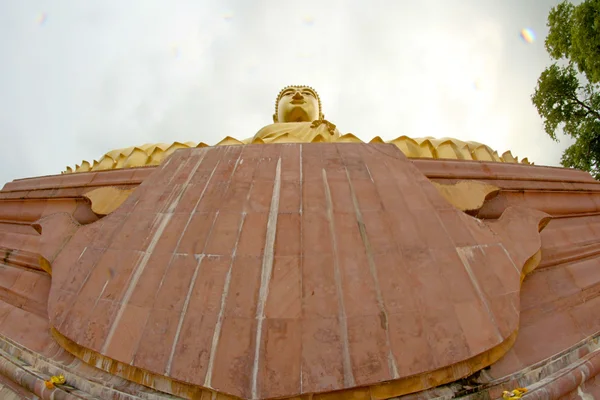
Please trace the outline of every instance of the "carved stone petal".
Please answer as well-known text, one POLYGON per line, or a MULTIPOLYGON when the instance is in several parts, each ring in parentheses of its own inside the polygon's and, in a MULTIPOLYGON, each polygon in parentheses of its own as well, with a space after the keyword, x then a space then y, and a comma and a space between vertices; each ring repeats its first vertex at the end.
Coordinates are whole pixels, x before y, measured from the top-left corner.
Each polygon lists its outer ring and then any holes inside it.
MULTIPOLYGON (((166 388, 176 394, 207 388, 242 398, 279 398, 342 390, 349 396, 391 397, 432 387, 467 376, 499 359, 510 348, 518 332, 520 284, 524 266, 539 249, 539 233, 547 215, 515 208, 491 226, 463 213, 446 201, 433 184, 392 144, 323 144, 315 143, 232 146, 182 149, 171 155, 121 206, 100 221, 80 227, 61 251, 80 258, 55 256, 47 240, 53 276, 49 314, 57 339, 72 352, 98 367, 157 388, 166 388), (79 293, 73 303, 62 303, 58 291, 79 293)), ((52 238, 52 233, 42 229, 42 239, 52 238)))

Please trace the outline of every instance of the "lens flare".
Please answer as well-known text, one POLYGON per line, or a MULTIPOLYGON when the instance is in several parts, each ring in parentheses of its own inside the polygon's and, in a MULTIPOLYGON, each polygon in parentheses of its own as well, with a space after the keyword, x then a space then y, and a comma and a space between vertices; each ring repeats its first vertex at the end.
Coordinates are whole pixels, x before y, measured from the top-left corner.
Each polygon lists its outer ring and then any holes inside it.
POLYGON ((529 43, 533 43, 536 39, 534 31, 530 28, 523 28, 520 32, 520 36, 525 42, 529 43))
POLYGON ((38 25, 42 25, 46 22, 47 18, 47 13, 45 12, 43 12, 39 14, 36 20, 37 20, 38 25))
POLYGON ((314 23, 314 17, 310 16, 305 16, 303 19, 303 23, 308 26, 312 26, 314 23))

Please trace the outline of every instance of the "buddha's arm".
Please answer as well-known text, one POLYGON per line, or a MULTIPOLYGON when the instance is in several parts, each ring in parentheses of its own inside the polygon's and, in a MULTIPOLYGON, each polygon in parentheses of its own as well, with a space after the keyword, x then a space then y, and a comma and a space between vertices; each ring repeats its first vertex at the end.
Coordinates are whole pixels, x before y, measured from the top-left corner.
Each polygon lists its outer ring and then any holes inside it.
MULTIPOLYGON (((249 143, 257 139, 262 139, 269 135, 273 132, 274 128, 275 125, 280 125, 278 124, 271 124, 266 126, 265 126, 258 131, 253 137, 249 139, 249 143)), ((246 140, 243 141, 246 142, 246 140)))

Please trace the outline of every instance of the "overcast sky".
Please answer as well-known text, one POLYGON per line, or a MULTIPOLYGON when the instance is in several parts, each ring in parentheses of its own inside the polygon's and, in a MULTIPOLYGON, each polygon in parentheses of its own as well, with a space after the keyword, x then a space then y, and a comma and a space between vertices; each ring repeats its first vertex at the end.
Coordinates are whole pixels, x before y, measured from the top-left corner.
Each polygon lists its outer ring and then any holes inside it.
POLYGON ((541 71, 551 62, 542 44, 547 33, 546 20, 549 11, 559 0, 348 0, 178 1, 156 0, 38 1, 0 0, 0 138, 4 150, 0 163, 0 186, 11 179, 60 173, 67 166, 98 159, 109 150, 152 142, 203 141, 212 145, 225 136, 252 137, 261 127, 272 122, 275 97, 282 87, 294 83, 312 86, 320 93, 326 118, 337 125, 341 133, 352 133, 366 141, 377 135, 389 140, 399 135, 449 137, 484 142, 501 153, 506 150, 542 165, 557 165, 569 141, 553 142, 543 131, 541 118, 529 100, 541 71), (537 38, 530 44, 519 36, 524 27, 532 30, 537 38))

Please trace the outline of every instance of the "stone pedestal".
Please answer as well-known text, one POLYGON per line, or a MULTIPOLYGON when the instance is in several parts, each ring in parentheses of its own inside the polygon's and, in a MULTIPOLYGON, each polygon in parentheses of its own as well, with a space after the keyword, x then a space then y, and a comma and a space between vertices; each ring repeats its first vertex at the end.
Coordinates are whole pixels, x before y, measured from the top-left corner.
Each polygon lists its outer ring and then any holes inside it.
MULTIPOLYGON (((239 145, 235 146, 179 150, 148 176, 116 211, 98 221, 78 228, 60 251, 39 249, 53 268, 48 314, 57 340, 71 352, 98 367, 146 385, 184 395, 210 390, 243 398, 279 398, 337 391, 342 398, 385 398, 426 389, 470 375, 505 355, 515 341, 519 320, 519 296, 522 277, 539 263, 540 235, 548 216, 542 212, 515 207, 506 209, 500 219, 487 224, 450 206, 428 179, 392 144, 317 144, 239 145)), ((42 227, 42 240, 54 237, 52 230, 42 227)), ((71 215, 61 214, 64 221, 74 221, 71 215)))

